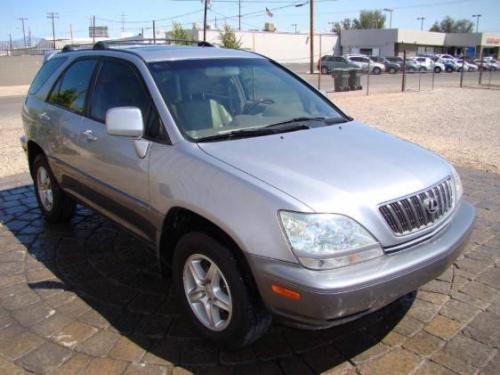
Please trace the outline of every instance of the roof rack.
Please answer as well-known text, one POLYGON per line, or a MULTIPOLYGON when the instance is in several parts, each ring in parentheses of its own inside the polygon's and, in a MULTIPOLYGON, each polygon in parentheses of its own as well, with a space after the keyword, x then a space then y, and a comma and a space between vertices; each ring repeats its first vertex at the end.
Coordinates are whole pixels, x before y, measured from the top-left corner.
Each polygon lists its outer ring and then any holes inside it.
POLYGON ((176 39, 160 38, 132 38, 128 39, 120 39, 99 41, 94 44, 69 44, 64 46, 61 51, 62 53, 87 49, 100 50, 106 50, 112 48, 113 46, 126 45, 194 45, 200 47, 214 47, 214 45, 205 41, 194 41, 176 39))

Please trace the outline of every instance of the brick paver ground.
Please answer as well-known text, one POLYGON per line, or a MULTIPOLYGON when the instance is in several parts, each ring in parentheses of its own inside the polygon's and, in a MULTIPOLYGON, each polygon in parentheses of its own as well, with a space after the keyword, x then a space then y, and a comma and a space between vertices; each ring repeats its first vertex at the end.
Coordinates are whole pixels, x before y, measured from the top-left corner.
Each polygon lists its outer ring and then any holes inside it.
POLYGON ((369 374, 500 374, 500 223, 500 175, 469 169, 461 169, 467 196, 478 208, 478 219, 470 243, 465 252, 447 272, 410 295, 377 312, 349 324, 318 332, 301 331, 275 325, 268 334, 251 347, 237 352, 227 352, 202 339, 188 326, 179 310, 168 280, 162 280, 154 258, 143 244, 91 210, 80 208, 73 221, 66 225, 46 225, 40 216, 32 188, 25 176, 0 180, 0 374, 33 373, 74 374, 78 373, 99 374, 183 374, 189 372, 223 374, 285 373, 294 374, 326 373, 369 374))

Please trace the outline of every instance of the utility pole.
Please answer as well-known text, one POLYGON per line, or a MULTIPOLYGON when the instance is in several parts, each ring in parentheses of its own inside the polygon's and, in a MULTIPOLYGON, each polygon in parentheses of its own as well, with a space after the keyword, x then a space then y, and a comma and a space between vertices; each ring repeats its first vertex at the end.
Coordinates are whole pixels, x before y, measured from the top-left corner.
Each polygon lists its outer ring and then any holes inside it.
POLYGON ((69 27, 70 32, 70 36, 71 44, 73 44, 73 33, 72 24, 70 24, 69 27))
POLYGON ((156 29, 155 20, 152 21, 153 25, 153 44, 156 44, 156 29))
POLYGON ((54 12, 50 12, 48 13, 47 14, 47 18, 50 19, 51 19, 52 27, 53 45, 53 49, 56 49, 55 30, 55 19, 57 19, 59 18, 58 13, 54 12))
POLYGON ((126 16, 123 12, 121 15, 121 32, 124 33, 125 31, 125 18, 126 16))
POLYGON ((20 21, 21 21, 22 25, 23 36, 24 44, 25 49, 27 45, 26 41, 25 26, 25 21, 29 19, 27 18, 21 17, 17 19, 20 21))
POLYGON ((207 16, 208 0, 204 0, 204 14, 203 31, 203 40, 205 43, 206 39, 207 21, 207 16))
POLYGON ((483 16, 480 14, 475 14, 471 16, 474 18, 476 18, 476 33, 478 33, 479 23, 479 18, 483 16))
POLYGON ((294 32, 297 33, 297 26, 299 26, 295 23, 295 24, 290 25, 293 27, 294 27, 294 32))
POLYGON ((309 34, 310 50, 310 74, 314 74, 314 0, 310 0, 309 2, 310 8, 309 6, 310 16, 309 34))
POLYGON ((95 16, 92 16, 92 41, 94 45, 95 43, 95 16))
POLYGON ((9 48, 10 54, 11 56, 12 54, 13 47, 12 38, 12 34, 9 33, 9 44, 10 50, 9 48))
POLYGON ((30 27, 28 27, 28 46, 30 47, 32 46, 31 31, 30 27))
POLYGON ((425 18, 426 17, 418 17, 417 20, 420 20, 421 24, 420 30, 423 31, 423 26, 425 18))
POLYGON ((241 31, 241 16, 242 18, 241 13, 241 0, 238 0, 238 30, 241 31))
POLYGON ((394 9, 392 8, 384 8, 383 11, 388 12, 389 12, 389 29, 393 28, 392 27, 392 16, 394 9))

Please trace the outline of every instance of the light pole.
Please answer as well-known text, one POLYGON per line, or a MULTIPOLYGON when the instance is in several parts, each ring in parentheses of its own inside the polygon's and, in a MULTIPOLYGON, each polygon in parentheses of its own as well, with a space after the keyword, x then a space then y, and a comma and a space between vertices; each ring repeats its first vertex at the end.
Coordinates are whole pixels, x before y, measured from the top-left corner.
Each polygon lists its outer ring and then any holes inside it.
POLYGON ((421 26, 420 28, 422 32, 423 30, 423 26, 425 18, 426 17, 418 17, 417 20, 418 20, 421 22, 421 26))
POLYGON ((297 33, 298 32, 297 27, 299 25, 295 24, 291 24, 292 27, 294 27, 294 32, 297 33))
POLYGON ((479 22, 479 18, 483 15, 479 14, 475 14, 471 16, 474 18, 476 18, 476 33, 478 32, 479 22))
POLYGON ((394 9, 390 8, 384 8, 383 11, 388 12, 389 12, 389 27, 391 30, 392 26, 392 16, 394 9))

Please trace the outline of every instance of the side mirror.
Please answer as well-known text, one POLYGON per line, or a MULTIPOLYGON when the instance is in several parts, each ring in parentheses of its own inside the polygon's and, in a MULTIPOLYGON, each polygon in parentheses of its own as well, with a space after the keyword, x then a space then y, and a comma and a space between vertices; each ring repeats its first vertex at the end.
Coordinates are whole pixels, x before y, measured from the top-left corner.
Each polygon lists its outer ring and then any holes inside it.
POLYGON ((136 107, 118 107, 109 109, 106 113, 106 117, 105 121, 107 133, 111 135, 133 137, 142 137, 144 132, 144 125, 141 110, 136 107))

